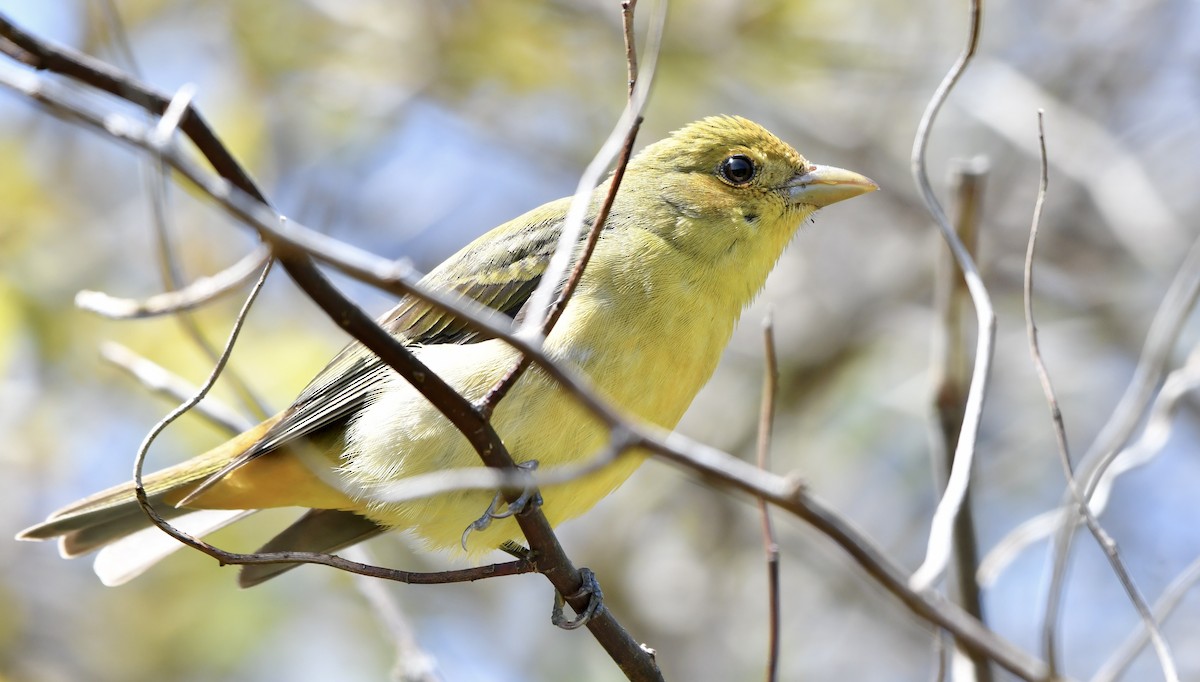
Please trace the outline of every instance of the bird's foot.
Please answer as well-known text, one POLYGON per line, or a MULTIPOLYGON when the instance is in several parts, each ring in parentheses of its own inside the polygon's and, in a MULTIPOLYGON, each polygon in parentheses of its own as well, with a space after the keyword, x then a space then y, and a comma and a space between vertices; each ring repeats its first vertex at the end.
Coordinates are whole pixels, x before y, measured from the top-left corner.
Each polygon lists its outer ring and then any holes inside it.
POLYGON ((570 597, 573 599, 589 595, 588 606, 573 619, 566 619, 563 610, 563 606, 566 601, 561 594, 556 593, 551 619, 552 623, 558 627, 567 630, 577 629, 585 625, 604 608, 602 591, 593 571, 587 568, 579 568, 582 583, 579 591, 570 597))
MULTIPOLYGON (((531 487, 525 489, 517 499, 506 505, 503 511, 497 511, 504 502, 503 492, 497 492, 482 516, 474 521, 464 529, 461 539, 461 546, 467 550, 467 540, 471 532, 484 530, 490 526, 493 520, 506 518, 523 512, 528 508, 540 506, 543 502, 541 495, 535 488, 531 487)), ((527 471, 535 471, 539 464, 537 460, 530 460, 516 465, 520 469, 527 471)))

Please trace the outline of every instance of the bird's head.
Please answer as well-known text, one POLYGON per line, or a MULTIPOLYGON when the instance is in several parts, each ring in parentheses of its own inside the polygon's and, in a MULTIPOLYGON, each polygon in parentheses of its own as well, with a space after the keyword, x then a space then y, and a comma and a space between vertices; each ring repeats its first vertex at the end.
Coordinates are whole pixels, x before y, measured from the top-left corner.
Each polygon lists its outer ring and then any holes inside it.
POLYGON ((685 250, 712 255, 732 250, 740 242, 769 240, 776 256, 802 222, 818 208, 876 190, 878 185, 860 174, 838 168, 812 164, 790 146, 758 124, 740 117, 718 116, 695 121, 642 151, 629 165, 626 185, 636 196, 635 200, 643 208, 653 205, 660 218, 653 222, 660 235, 685 250))

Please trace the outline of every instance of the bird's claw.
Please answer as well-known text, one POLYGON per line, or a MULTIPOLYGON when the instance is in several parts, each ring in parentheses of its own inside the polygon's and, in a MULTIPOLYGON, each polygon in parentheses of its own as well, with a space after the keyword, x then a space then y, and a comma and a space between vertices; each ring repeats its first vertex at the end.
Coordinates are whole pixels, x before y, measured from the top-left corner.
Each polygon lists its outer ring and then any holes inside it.
MULTIPOLYGON (((521 513, 530 508, 541 506, 543 502, 541 495, 535 488, 526 488, 518 498, 511 503, 507 504, 503 511, 496 511, 504 501, 503 492, 497 492, 482 516, 474 521, 464 529, 460 542, 463 549, 467 551, 467 539, 472 531, 481 531, 489 527, 493 520, 503 519, 521 513)), ((519 469, 530 471, 536 470, 539 464, 537 459, 516 464, 519 469)))
POLYGON ((565 630, 574 630, 586 625, 589 621, 604 609, 602 591, 593 571, 587 568, 580 568, 581 586, 578 592, 570 596, 574 599, 589 595, 588 606, 573 619, 566 619, 563 610, 563 606, 566 601, 561 594, 556 592, 551 620, 554 625, 565 630))

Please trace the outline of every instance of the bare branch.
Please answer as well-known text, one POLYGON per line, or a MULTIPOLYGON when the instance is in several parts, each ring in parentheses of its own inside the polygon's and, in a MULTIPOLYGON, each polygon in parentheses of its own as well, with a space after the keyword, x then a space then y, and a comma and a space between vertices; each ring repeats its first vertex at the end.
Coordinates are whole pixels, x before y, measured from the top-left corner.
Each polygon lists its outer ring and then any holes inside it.
POLYGON ((270 250, 263 244, 242 258, 236 263, 214 275, 197 279, 180 289, 155 295, 145 299, 118 298, 99 291, 82 290, 76 294, 75 305, 84 310, 112 319, 137 319, 159 316, 197 308, 242 286, 257 274, 271 258, 270 250))
MULTIPOLYGON (((1171 372, 1164 381, 1149 410, 1141 436, 1118 453, 1113 462, 1099 478, 1088 504, 1092 513, 1098 516, 1104 513, 1117 479, 1126 472, 1147 464, 1157 456, 1171 436, 1174 418, 1183 397, 1200 386, 1200 345, 1191 353, 1183 366, 1171 372)), ((1073 507, 1058 507, 1028 520, 1009 533, 989 554, 982 563, 979 572, 979 583, 986 585, 993 583, 1012 560, 1023 550, 1035 542, 1052 534, 1065 523, 1064 517, 1076 513, 1073 507)))
MULTIPOLYGON (((191 108, 180 124, 227 182, 211 180, 178 154, 163 153, 173 165, 242 220, 266 236, 293 277, 322 308, 374 352, 409 379, 486 455, 505 452, 493 433, 468 406, 442 395, 436 377, 414 378, 422 366, 404 353, 404 348, 336 292, 312 265, 306 248, 313 247, 313 256, 357 271, 372 281, 391 281, 397 288, 449 309, 483 328, 493 326, 470 304, 404 286, 412 270, 282 222, 262 201, 258 190, 191 108)), ((1038 680, 1044 676, 1046 666, 1000 638, 936 593, 909 589, 905 572, 886 557, 870 540, 790 480, 764 472, 729 455, 660 429, 626 422, 615 410, 590 395, 576 377, 540 356, 540 347, 515 339, 505 339, 536 362, 567 391, 607 424, 625 424, 641 445, 724 486, 748 492, 803 518, 840 545, 868 574, 896 596, 915 614, 953 633, 968 648, 979 649, 1023 679, 1038 680)), ((167 107, 161 96, 122 75, 91 68, 91 62, 69 59, 66 52, 24 36, 0 16, 0 36, 11 42, 0 47, 24 61, 112 88, 115 94, 159 113, 167 107)), ((528 527, 526 515, 517 515, 532 547, 539 551, 536 568, 547 575, 560 593, 571 594, 579 573, 556 553, 556 542, 541 556, 539 529, 528 527)), ((628 654, 614 653, 611 642, 602 642, 622 665, 638 665, 637 672, 624 668, 627 674, 651 678, 659 676, 645 652, 622 631, 618 631, 619 646, 633 647, 628 654)), ((121 139, 137 139, 137 129, 126 120, 82 115, 73 110, 71 116, 121 139)), ((23 73, 6 80, 25 84, 28 96, 65 111, 70 109, 46 95, 47 88, 36 78, 23 73)), ((265 557, 246 555, 240 558, 246 563, 309 560, 297 554, 283 553, 265 557)), ((615 626, 606 609, 588 624, 595 634, 598 628, 615 626)), ((371 568, 347 562, 348 570, 364 573, 371 568)), ((504 339, 508 329, 495 324, 496 336, 504 339)))
MULTIPOLYGON (((169 291, 178 290, 187 279, 179 262, 171 233, 168 202, 169 198, 168 165, 160 156, 147 161, 143 166, 149 196, 157 248, 157 259, 164 288, 169 291)), ((195 85, 185 84, 178 91, 151 133, 150 142, 160 148, 164 147, 175 134, 195 95, 195 85)), ((202 353, 215 362, 220 353, 208 339, 193 316, 181 309, 173 317, 185 334, 202 353)), ((235 370, 227 368, 223 376, 247 408, 260 419, 268 418, 270 411, 235 370)))
POLYGON ((1149 272, 1158 272, 1175 260, 1188 243, 1190 230, 1173 212, 1170 197, 1133 141, 1108 129, 1095 112, 1079 108, 1063 98, 1063 92, 1047 87, 1007 62, 981 55, 973 65, 971 79, 960 86, 959 108, 1032 157, 1038 157, 1037 141, 1028 134, 1026 112, 1044 107, 1049 118, 1056 122, 1057 152, 1050 160, 1053 169, 1075 183, 1086 192, 1103 223, 1129 255, 1149 272), (1139 198, 1136 202, 1126 201, 1131 196, 1139 198))
POLYGON ((943 573, 950 555, 954 521, 967 493, 984 398, 990 373, 995 337, 995 318, 989 295, 972 258, 953 230, 929 183, 925 158, 931 128, 939 110, 975 53, 981 28, 981 0, 970 0, 969 26, 966 46, 933 95, 918 127, 911 158, 912 172, 927 209, 934 218, 964 275, 977 315, 978 335, 973 374, 965 409, 962 429, 957 442, 953 464, 945 491, 933 517, 925 560, 913 575, 910 582, 914 589, 923 589, 934 583, 943 573))
POLYGON ((946 636, 943 631, 936 631, 932 639, 931 652, 934 663, 930 676, 930 682, 943 682, 947 679, 949 652, 945 640, 946 636))
MULTIPOLYGON (((622 15, 622 21, 626 54, 628 81, 628 95, 631 100, 634 94, 638 73, 637 54, 634 31, 634 17, 637 0, 625 0, 621 3, 622 15)), ((651 52, 656 55, 659 50, 657 46, 651 52)), ((661 41, 661 29, 658 36, 661 41)))

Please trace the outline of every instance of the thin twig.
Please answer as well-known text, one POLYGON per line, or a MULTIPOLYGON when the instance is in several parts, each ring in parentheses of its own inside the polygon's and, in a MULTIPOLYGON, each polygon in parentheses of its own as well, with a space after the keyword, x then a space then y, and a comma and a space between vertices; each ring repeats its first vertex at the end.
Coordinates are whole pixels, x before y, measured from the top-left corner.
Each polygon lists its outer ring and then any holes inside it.
MULTIPOLYGON (((769 508, 765 500, 759 498, 757 502, 760 513, 767 571, 768 589, 769 627, 768 656, 765 679, 769 682, 774 682, 778 675, 780 631, 780 552, 772 524, 769 508)), ((760 470, 769 471, 769 455, 772 435, 779 374, 773 327, 773 315, 769 311, 763 321, 764 347, 764 378, 757 443, 757 465, 760 470)))
MULTIPOLYGON (((166 166, 160 161, 156 163, 151 160, 141 165, 149 196, 157 243, 157 253, 161 276, 168 291, 178 291, 185 278, 171 242, 168 215, 168 184, 166 180, 166 166)), ((144 77, 123 22, 112 0, 103 0, 99 4, 111 35, 111 42, 131 73, 139 78, 144 77)), ((205 336, 193 317, 183 313, 188 309, 180 306, 175 317, 184 332, 203 353, 214 361, 219 354, 205 336)), ((268 412, 261 401, 235 372, 228 370, 223 374, 251 411, 264 419, 268 412)), ((177 93, 168 109, 175 108, 174 117, 181 117, 189 106, 195 90, 192 85, 184 85, 177 93)), ((254 276, 265 264, 260 262, 243 268, 247 280, 254 276)), ((95 300, 102 305, 112 301, 95 300)), ((170 124, 172 129, 179 125, 176 121, 170 124)), ((80 292, 84 297, 95 292, 80 292)), ((76 304, 80 305, 80 295, 76 296, 76 304)))
MULTIPOLYGON (((1051 414, 1060 462, 1063 468, 1068 490, 1086 524, 1108 559, 1113 570, 1139 615, 1152 641, 1166 680, 1176 682, 1178 675, 1173 658, 1148 606, 1120 557, 1115 543, 1103 529, 1078 490, 1071 462, 1062 413, 1040 349, 1032 302, 1034 257, 1038 232, 1048 186, 1048 164, 1045 144, 1044 123, 1044 111, 1038 110, 1038 136, 1041 155, 1040 183, 1032 220, 1024 270, 1024 301, 1027 333, 1033 362, 1051 414)), ((1058 621, 1057 600, 1052 600, 1045 614, 1042 627, 1043 654, 1052 674, 1056 672, 1058 667, 1056 642, 1058 621)), ((1053 581, 1063 581, 1063 573, 1055 572, 1053 581)))
MULTIPOLYGON (((541 338, 547 337, 561 316, 578 285, 594 251, 623 179, 642 120, 641 113, 644 109, 652 82, 665 23, 666 0, 661 0, 652 25, 651 35, 647 46, 648 54, 646 73, 642 87, 638 88, 638 70, 633 25, 636 0, 630 0, 621 4, 629 82, 626 110, 605 143, 585 170, 573 197, 556 250, 538 288, 530 298, 530 311, 538 305, 539 293, 544 289, 552 292, 561 275, 554 273, 555 259, 565 252, 569 258, 585 216, 580 212, 578 225, 572 222, 577 204, 586 210, 595 185, 609 162, 609 143, 623 131, 624 136, 608 189, 589 230, 583 248, 559 294, 546 315, 539 330, 541 338)), ((478 405, 480 412, 489 418, 499 403, 529 366, 531 358, 523 354, 501 380, 487 392, 478 405)))
MULTIPOLYGON (((160 157, 149 160, 142 167, 146 182, 156 239, 156 254, 163 286, 168 291, 178 290, 187 279, 178 260, 171 235, 168 200, 169 195, 168 166, 160 157)), ((160 119, 151 139, 164 145, 178 127, 180 121, 191 106, 197 89, 191 84, 184 84, 177 92, 160 119)), ((194 317, 188 311, 182 310, 172 316, 186 336, 211 361, 215 362, 220 353, 207 338, 194 317)), ((233 368, 227 368, 223 376, 250 412, 260 419, 266 419, 270 412, 264 403, 233 368)), ((132 48, 126 46, 127 51, 132 55, 132 48)))
POLYGON ((621 4, 624 39, 626 54, 628 81, 628 97, 632 99, 634 92, 638 74, 637 54, 634 30, 634 18, 637 0, 624 0, 621 4))
POLYGON ((536 336, 545 326, 545 321, 551 313, 551 304, 560 285, 568 273, 590 205, 593 190, 599 183, 602 175, 625 144, 625 140, 635 128, 647 100, 665 23, 667 0, 660 0, 652 17, 644 70, 647 76, 638 78, 626 106, 612 131, 582 175, 565 216, 563 230, 556 248, 549 261, 538 286, 531 295, 526 316, 519 333, 525 336, 536 336))
MULTIPOLYGON (((1187 256, 1153 320, 1134 377, 1109 421, 1081 462, 1077 479, 1082 482, 1082 499, 1089 503, 1102 483, 1109 468, 1123 452, 1123 448, 1148 409, 1188 315, 1194 309, 1200 290, 1200 238, 1187 256)), ((1071 550, 1075 530, 1080 518, 1069 506, 1067 512, 1062 515, 1051 551, 1052 570, 1050 587, 1047 593, 1046 622, 1057 612, 1064 592, 1066 567, 1071 550)), ((1065 503, 1072 503, 1068 494, 1065 503)))
POLYGON ((166 292, 143 299, 119 298, 100 291, 83 290, 77 293, 75 299, 75 307, 112 319, 139 319, 164 315, 197 308, 242 286, 256 275, 271 257, 270 248, 261 245, 231 266, 211 276, 197 278, 182 289, 166 292))
POLYGON ((988 293, 976 266, 967 250, 954 232, 928 181, 925 155, 931 129, 938 112, 974 54, 977 46, 981 27, 981 0, 970 0, 969 25, 966 46, 933 95, 920 122, 914 143, 911 161, 913 176, 928 210, 933 217, 964 275, 977 315, 978 335, 973 374, 967 398, 962 428, 955 451, 954 460, 945 491, 932 519, 926 558, 909 580, 914 588, 922 589, 932 584, 943 574, 949 558, 955 519, 968 490, 977 437, 992 360, 995 334, 995 317, 988 293))
MULTIPOLYGON (((563 289, 545 320, 541 332, 541 338, 547 337, 562 314, 582 277, 585 268, 590 260, 615 198, 629 161, 641 121, 640 117, 633 121, 628 131, 608 190, 586 239, 583 250, 573 268, 563 289)), ((528 367, 531 362, 529 356, 523 354, 510 370, 479 400, 478 409, 489 419, 496 407, 528 367)))

